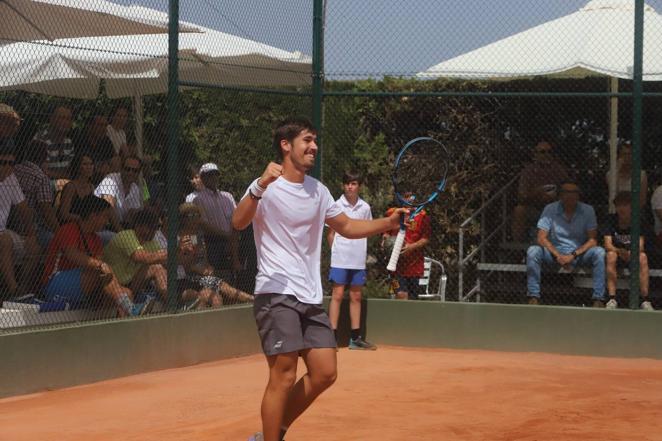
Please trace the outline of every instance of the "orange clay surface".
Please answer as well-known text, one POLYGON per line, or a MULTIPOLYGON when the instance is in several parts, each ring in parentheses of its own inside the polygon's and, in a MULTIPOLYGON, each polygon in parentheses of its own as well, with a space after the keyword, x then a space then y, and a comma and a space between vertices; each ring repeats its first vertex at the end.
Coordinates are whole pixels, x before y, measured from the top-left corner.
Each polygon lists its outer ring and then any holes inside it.
MULTIPOLYGON (((627 359, 566 356, 537 353, 510 353, 482 351, 382 347, 376 352, 350 351, 344 348, 339 351, 339 379, 291 428, 286 440, 370 440, 482 440, 662 440, 662 361, 647 359, 627 359)), ((112 440, 169 441, 225 440, 244 441, 259 425, 259 405, 266 380, 266 365, 262 356, 258 355, 177 369, 154 372, 77 387, 0 400, 0 441, 99 441, 112 440)))

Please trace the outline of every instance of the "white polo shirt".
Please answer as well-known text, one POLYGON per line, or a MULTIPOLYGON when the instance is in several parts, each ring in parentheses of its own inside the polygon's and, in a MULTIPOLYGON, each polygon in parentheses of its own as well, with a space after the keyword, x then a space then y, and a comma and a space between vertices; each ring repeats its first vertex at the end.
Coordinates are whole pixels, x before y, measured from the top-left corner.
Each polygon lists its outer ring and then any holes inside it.
POLYGON ((281 176, 269 185, 258 205, 253 221, 254 235, 256 244, 258 273, 256 277, 255 295, 271 293, 294 295, 299 301, 310 304, 321 304, 323 295, 320 268, 321 243, 324 231, 325 220, 340 215, 343 211, 335 203, 328 189, 321 183, 312 177, 306 176, 303 183, 291 183, 281 176))
MULTIPOLYGON (((331 261, 331 267, 336 268, 362 270, 366 268, 367 248, 367 238, 359 239, 348 239, 336 233, 334 239, 332 246, 331 261)), ((353 219, 368 220, 372 220, 372 215, 370 205, 359 197, 357 201, 353 206, 343 195, 335 202, 349 218, 353 219)))
POLYGON ((201 208, 201 216, 204 221, 217 228, 227 233, 233 232, 231 221, 236 205, 234 198, 230 193, 223 191, 210 189, 206 187, 196 193, 192 200, 194 204, 201 208))
POLYGON ((10 212, 13 205, 16 205, 26 200, 18 181, 14 173, 10 173, 3 181, 0 181, 0 232, 5 231, 10 212))
POLYGON ((655 211, 662 209, 662 184, 656 188, 651 198, 651 207, 653 211, 654 217, 654 229, 656 235, 662 233, 662 220, 657 215, 655 211))
POLYGON ((115 209, 118 214, 120 221, 124 221, 127 213, 129 209, 141 209, 143 206, 143 199, 140 189, 136 183, 132 183, 128 193, 124 193, 124 186, 121 179, 121 174, 119 172, 108 174, 95 189, 94 194, 98 197, 102 197, 105 195, 111 196, 115 199, 116 203, 115 209))

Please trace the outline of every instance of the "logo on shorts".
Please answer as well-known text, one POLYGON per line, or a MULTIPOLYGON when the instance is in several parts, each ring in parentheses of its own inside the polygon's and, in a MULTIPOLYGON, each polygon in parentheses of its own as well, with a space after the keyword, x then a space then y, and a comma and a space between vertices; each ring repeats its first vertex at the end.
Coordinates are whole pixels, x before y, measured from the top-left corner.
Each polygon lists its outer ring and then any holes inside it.
POLYGON ((280 340, 275 343, 273 348, 276 349, 280 349, 282 346, 284 341, 280 340))

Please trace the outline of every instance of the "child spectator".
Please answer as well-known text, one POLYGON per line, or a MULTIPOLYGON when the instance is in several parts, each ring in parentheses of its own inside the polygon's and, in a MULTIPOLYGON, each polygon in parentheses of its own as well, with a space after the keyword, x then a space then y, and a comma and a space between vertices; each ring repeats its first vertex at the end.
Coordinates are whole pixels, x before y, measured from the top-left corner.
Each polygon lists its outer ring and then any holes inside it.
MULTIPOLYGON (((332 251, 329 279, 333 284, 332 298, 329 307, 329 318, 337 340, 337 329, 341 303, 344 295, 345 286, 349 286, 349 293, 350 303, 349 307, 351 334, 348 349, 369 350, 377 349, 375 345, 364 340, 361 335, 361 308, 362 288, 366 281, 367 239, 348 239, 335 233, 333 229, 328 227, 327 240, 332 251)), ((371 208, 369 204, 359 197, 362 180, 361 174, 354 172, 345 172, 343 176, 343 195, 335 202, 349 218, 372 220, 371 208)))

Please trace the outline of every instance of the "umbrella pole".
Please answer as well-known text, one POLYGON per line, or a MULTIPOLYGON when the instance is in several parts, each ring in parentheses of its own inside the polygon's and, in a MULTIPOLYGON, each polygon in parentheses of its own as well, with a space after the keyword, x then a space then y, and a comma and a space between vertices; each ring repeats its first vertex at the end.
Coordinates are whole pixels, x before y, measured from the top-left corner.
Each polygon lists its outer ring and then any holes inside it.
POLYGON ((133 108, 135 120, 135 125, 136 147, 139 157, 143 158, 144 126, 144 110, 143 106, 142 95, 136 93, 133 97, 133 108))
MULTIPOLYGON (((613 202, 615 197, 618 174, 617 152, 618 138, 618 96, 610 96, 610 121, 609 144, 609 192, 609 212, 614 214, 615 210, 613 202)), ((610 77, 610 93, 618 93, 619 86, 618 82, 618 78, 610 77)))

